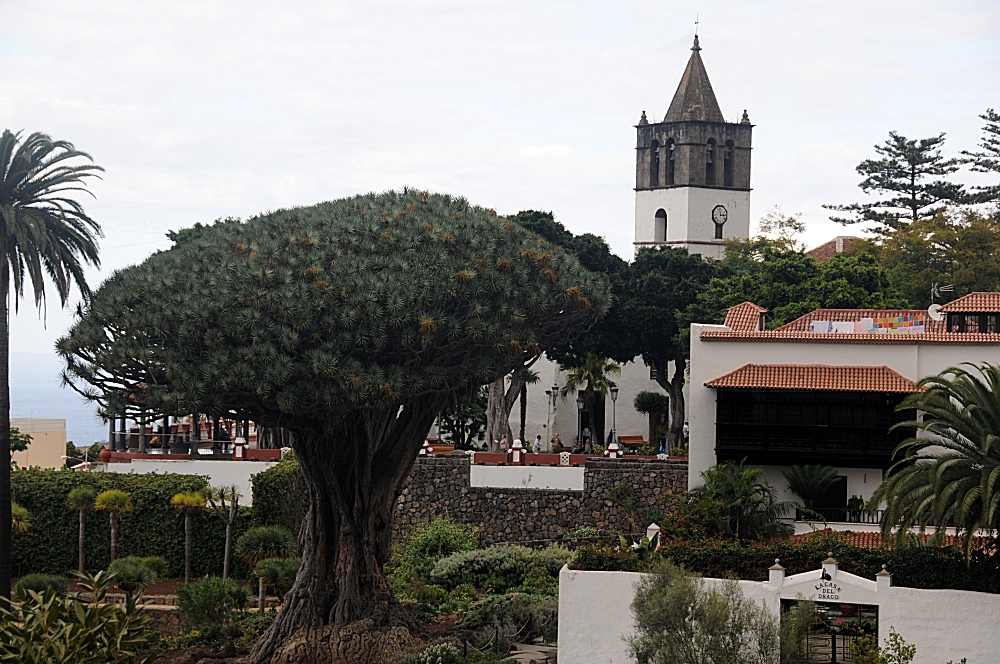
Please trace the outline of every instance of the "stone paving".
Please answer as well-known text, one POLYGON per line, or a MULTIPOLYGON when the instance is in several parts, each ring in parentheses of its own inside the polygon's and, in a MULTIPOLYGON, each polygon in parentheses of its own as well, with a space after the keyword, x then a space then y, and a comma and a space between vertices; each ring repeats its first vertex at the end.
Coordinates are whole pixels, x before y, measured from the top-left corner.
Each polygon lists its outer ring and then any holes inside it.
POLYGON ((557 661, 557 649, 555 646, 547 645, 527 644, 519 643, 513 645, 510 653, 506 656, 522 664, 555 664, 557 661))

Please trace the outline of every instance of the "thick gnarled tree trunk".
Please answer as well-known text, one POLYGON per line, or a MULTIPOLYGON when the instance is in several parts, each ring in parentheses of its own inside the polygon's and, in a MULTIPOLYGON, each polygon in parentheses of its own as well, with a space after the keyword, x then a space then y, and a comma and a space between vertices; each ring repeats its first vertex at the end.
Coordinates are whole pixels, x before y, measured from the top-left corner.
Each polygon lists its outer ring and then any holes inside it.
POLYGON ((420 405, 408 405, 396 413, 364 411, 314 430, 296 430, 295 451, 309 497, 309 508, 299 535, 303 563, 272 627, 255 646, 251 662, 276 664, 348 662, 363 664, 388 661, 412 642, 408 629, 416 625, 392 594, 383 571, 390 555, 393 510, 423 441, 445 399, 427 397, 420 405))
POLYGON ((666 440, 666 447, 669 454, 673 448, 683 447, 683 427, 686 417, 683 390, 686 368, 686 358, 681 357, 675 360, 673 374, 668 381, 669 362, 657 363, 656 369, 657 383, 666 391, 669 401, 669 419, 666 440))
POLYGON ((510 374, 510 384, 506 385, 507 377, 502 377, 489 384, 487 407, 487 419, 486 440, 488 449, 493 452, 501 452, 499 442, 502 436, 507 435, 508 447, 513 443, 513 433, 509 424, 509 420, 512 409, 529 377, 531 368, 541 355, 536 355, 527 362, 517 368, 510 374))

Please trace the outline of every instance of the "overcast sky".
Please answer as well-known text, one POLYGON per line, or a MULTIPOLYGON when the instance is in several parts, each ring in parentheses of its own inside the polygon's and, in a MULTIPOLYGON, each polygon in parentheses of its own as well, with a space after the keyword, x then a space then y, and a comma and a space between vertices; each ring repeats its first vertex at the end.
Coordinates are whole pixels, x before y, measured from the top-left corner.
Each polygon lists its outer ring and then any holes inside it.
MULTIPOLYGON (((735 122, 746 108, 754 125, 752 217, 756 221, 772 204, 803 215, 810 247, 844 232, 819 206, 858 200, 856 165, 893 129, 913 138, 947 132, 946 153, 975 147, 986 107, 1000 107, 1000 4, 994 0, 820 1, 502 1, 226 2, 175 0, 168 2, 0 1, 0 116, 4 127, 70 140, 108 170, 86 209, 104 227, 103 272, 93 272, 93 286, 110 270, 135 263, 168 244, 163 232, 192 224, 408 185, 458 195, 506 214, 529 208, 551 211, 573 231, 602 234, 617 253, 628 258, 632 251, 635 129, 641 111, 662 119, 690 53, 695 16, 699 16, 702 54, 724 115, 735 122)), ((11 351, 49 351, 72 317, 50 305, 45 328, 28 302, 12 323, 11 351)))

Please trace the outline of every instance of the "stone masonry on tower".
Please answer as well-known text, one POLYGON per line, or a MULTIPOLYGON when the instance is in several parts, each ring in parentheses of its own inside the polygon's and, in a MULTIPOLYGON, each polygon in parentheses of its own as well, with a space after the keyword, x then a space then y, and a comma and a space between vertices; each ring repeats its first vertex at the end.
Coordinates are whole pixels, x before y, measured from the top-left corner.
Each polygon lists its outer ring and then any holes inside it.
POLYGON ((725 240, 750 237, 750 178, 752 126, 745 110, 739 123, 725 122, 700 55, 699 39, 695 36, 692 54, 663 121, 649 124, 644 111, 637 126, 635 229, 635 251, 644 246, 677 246, 707 257, 722 258, 725 240))

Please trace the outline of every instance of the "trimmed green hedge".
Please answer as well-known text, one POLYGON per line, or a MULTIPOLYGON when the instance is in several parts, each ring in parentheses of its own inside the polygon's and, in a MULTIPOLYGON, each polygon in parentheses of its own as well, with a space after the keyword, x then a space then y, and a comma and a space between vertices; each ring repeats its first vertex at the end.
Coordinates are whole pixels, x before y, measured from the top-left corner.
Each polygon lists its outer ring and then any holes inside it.
POLYGON ((281 526, 295 534, 299 532, 301 523, 306 513, 308 504, 299 467, 293 453, 289 452, 282 456, 281 461, 270 468, 251 477, 253 500, 253 526, 281 526))
MULTIPOLYGON (((789 575, 817 569, 830 551, 838 559, 840 569, 872 580, 884 563, 893 575, 893 585, 927 589, 953 589, 1000 593, 1000 555, 987 555, 980 552, 974 553, 968 565, 960 552, 946 548, 912 547, 895 549, 854 547, 829 536, 801 542, 782 540, 743 545, 733 541, 667 542, 654 557, 663 556, 705 577, 716 578, 735 577, 746 580, 767 581, 769 568, 777 557, 789 575)), ((620 553, 608 546, 597 545, 578 548, 570 564, 572 569, 602 571, 643 571, 649 564, 631 553, 620 553)))
MULTIPOLYGON (((184 551, 183 515, 170 504, 170 498, 178 492, 197 491, 206 487, 207 477, 172 474, 132 474, 29 470, 12 473, 13 499, 31 511, 31 527, 28 532, 14 536, 12 549, 13 573, 16 577, 31 573, 65 574, 76 569, 78 552, 78 512, 67 507, 67 495, 74 487, 92 485, 98 493, 108 489, 120 489, 131 494, 134 507, 132 512, 120 515, 119 556, 161 556, 167 561, 167 577, 183 577, 184 551)), ((196 577, 222 574, 225 537, 225 524, 208 509, 199 511, 194 515, 192 575, 196 577)), ((110 528, 108 514, 90 512, 87 516, 86 541, 86 563, 89 572, 106 568, 110 561, 110 528)), ((234 540, 251 525, 251 508, 242 506, 234 530, 234 540)), ((234 559, 233 576, 247 577, 250 571, 240 560, 234 559)))

